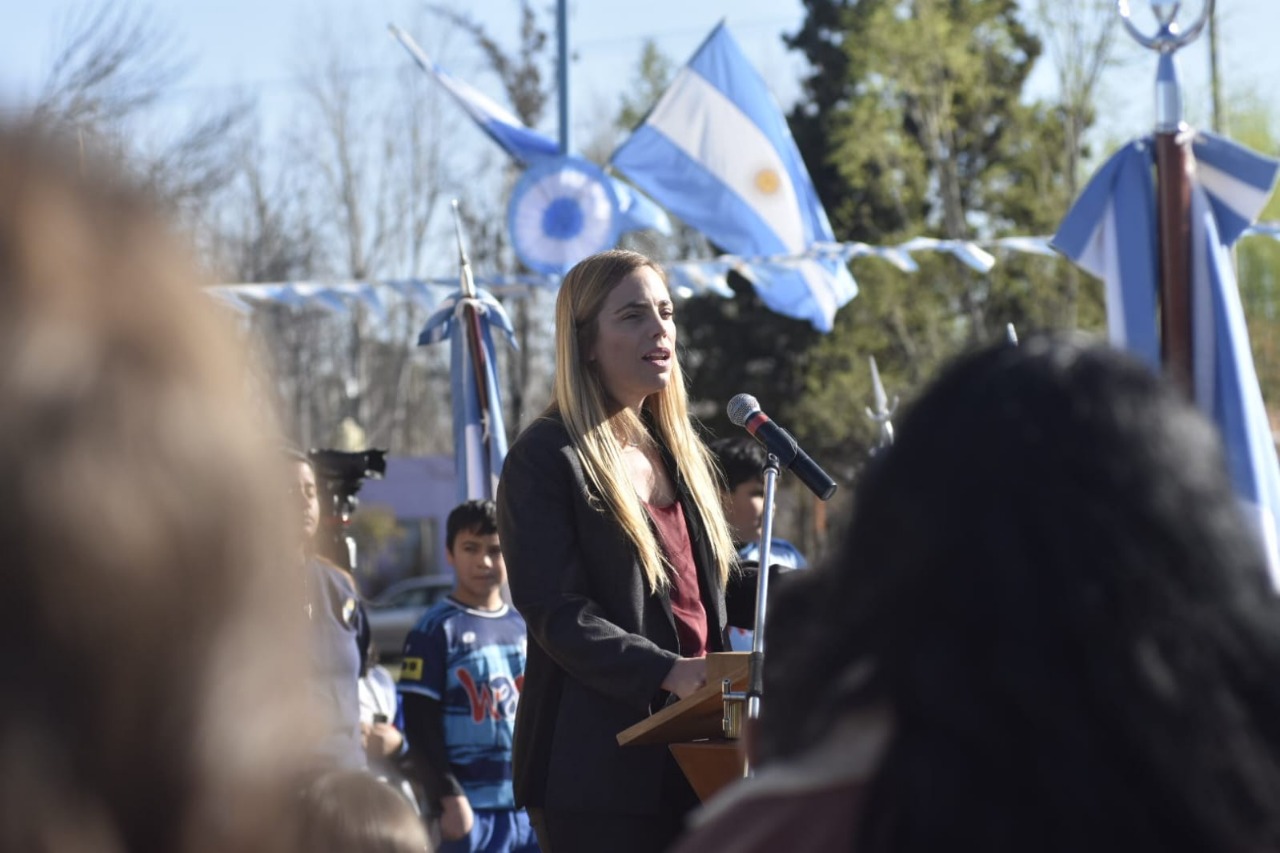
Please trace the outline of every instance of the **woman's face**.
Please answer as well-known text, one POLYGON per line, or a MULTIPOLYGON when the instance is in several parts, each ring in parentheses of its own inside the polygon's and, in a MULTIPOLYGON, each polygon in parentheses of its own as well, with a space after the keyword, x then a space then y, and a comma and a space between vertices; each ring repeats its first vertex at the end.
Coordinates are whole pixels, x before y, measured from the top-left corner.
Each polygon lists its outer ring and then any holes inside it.
POLYGON ((630 273, 607 294, 597 319, 596 337, 587 358, 596 365, 605 391, 615 402, 637 411, 646 397, 665 388, 671 380, 675 363, 676 332, 673 317, 673 307, 668 290, 658 273, 646 265, 630 273))

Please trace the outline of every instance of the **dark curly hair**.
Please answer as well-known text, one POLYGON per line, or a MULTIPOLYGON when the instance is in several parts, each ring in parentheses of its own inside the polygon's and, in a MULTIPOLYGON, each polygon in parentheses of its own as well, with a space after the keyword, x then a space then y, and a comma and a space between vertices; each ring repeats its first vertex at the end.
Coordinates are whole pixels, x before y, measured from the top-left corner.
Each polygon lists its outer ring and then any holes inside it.
POLYGON ((770 621, 762 726, 769 756, 793 755, 816 743, 836 719, 858 708, 883 707, 893 718, 893 731, 869 786, 858 844, 859 851, 934 851, 957 845, 990 851, 1276 850, 1280 810, 1280 612, 1260 550, 1228 483, 1217 434, 1177 393, 1128 356, 1074 337, 1044 336, 981 350, 949 367, 900 421, 895 445, 869 466, 859 484, 854 517, 840 556, 780 593, 770 621))

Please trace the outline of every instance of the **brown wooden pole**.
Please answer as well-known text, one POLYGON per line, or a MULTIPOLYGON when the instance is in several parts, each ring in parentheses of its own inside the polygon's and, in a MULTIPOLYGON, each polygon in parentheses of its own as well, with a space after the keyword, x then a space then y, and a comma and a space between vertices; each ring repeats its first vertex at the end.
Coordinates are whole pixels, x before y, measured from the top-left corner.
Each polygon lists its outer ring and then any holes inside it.
POLYGON ((1190 267, 1191 261, 1190 214, 1189 136, 1178 132, 1159 132, 1155 137, 1157 168, 1157 217, 1158 224, 1162 357, 1165 373, 1190 397, 1193 393, 1190 267))
POLYGON ((1177 51, 1197 38, 1213 13, 1214 0, 1206 0, 1202 15, 1188 28, 1182 31, 1176 21, 1181 3, 1176 0, 1149 0, 1160 28, 1155 36, 1148 37, 1133 24, 1130 14, 1130 0, 1116 0, 1117 10, 1129 34, 1142 46, 1157 51, 1159 58, 1155 89, 1155 139, 1157 170, 1157 215, 1162 362, 1166 375, 1189 396, 1194 396, 1192 358, 1193 341, 1190 278, 1191 260, 1190 171, 1194 164, 1190 151, 1190 133, 1183 122, 1181 90, 1174 59, 1177 51))

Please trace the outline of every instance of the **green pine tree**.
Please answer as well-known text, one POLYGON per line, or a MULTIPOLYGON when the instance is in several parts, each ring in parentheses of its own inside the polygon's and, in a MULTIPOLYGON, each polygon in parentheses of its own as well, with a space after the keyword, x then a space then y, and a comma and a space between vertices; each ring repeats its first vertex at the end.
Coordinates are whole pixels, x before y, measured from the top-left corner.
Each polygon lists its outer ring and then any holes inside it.
MULTIPOLYGON (((1248 236, 1240 242, 1236 253, 1238 280, 1259 382, 1269 411, 1280 411, 1280 243, 1266 236, 1248 236)), ((1229 107, 1231 138, 1268 156, 1280 156, 1280 136, 1277 132, 1275 114, 1266 101, 1254 93, 1245 93, 1231 100, 1229 107)), ((1280 221, 1280 194, 1273 194, 1260 217, 1261 221, 1273 223, 1280 221)), ((1272 422, 1280 425, 1280 416, 1273 416, 1272 422)))
MULTIPOLYGON (((1013 234, 1051 234, 1070 202, 1063 166, 1065 142, 1060 112, 1044 104, 1023 102, 1023 88, 1042 47, 1011 0, 806 0, 807 19, 788 44, 804 53, 815 70, 805 83, 805 96, 789 119, 839 238, 886 245, 922 235, 959 239, 984 239, 1013 234)), ((862 289, 858 298, 838 314, 835 332, 818 340, 803 359, 804 389, 790 415, 806 442, 839 470, 854 471, 865 457, 875 429, 862 410, 872 400, 867 357, 874 355, 889 389, 908 398, 934 374, 941 362, 967 347, 1003 335, 1009 322, 1022 331, 1070 324, 1077 307, 1068 303, 1065 261, 1020 255, 1003 256, 991 274, 978 274, 947 255, 919 255, 919 272, 906 273, 873 259, 854 261, 853 271, 862 289)), ((1101 324, 1101 288, 1088 284, 1077 306, 1081 325, 1101 324)))

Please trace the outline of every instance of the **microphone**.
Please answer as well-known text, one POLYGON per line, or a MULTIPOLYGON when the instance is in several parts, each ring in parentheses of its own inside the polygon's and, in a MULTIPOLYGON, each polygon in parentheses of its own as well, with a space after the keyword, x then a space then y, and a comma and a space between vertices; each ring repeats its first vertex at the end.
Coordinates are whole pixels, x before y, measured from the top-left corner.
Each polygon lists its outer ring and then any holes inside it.
POLYGON ((763 413, 757 399, 745 392, 732 397, 727 406, 727 414, 731 422, 746 429, 754 437, 807 487, 823 501, 830 499, 837 489, 837 483, 799 447, 793 436, 763 413))

